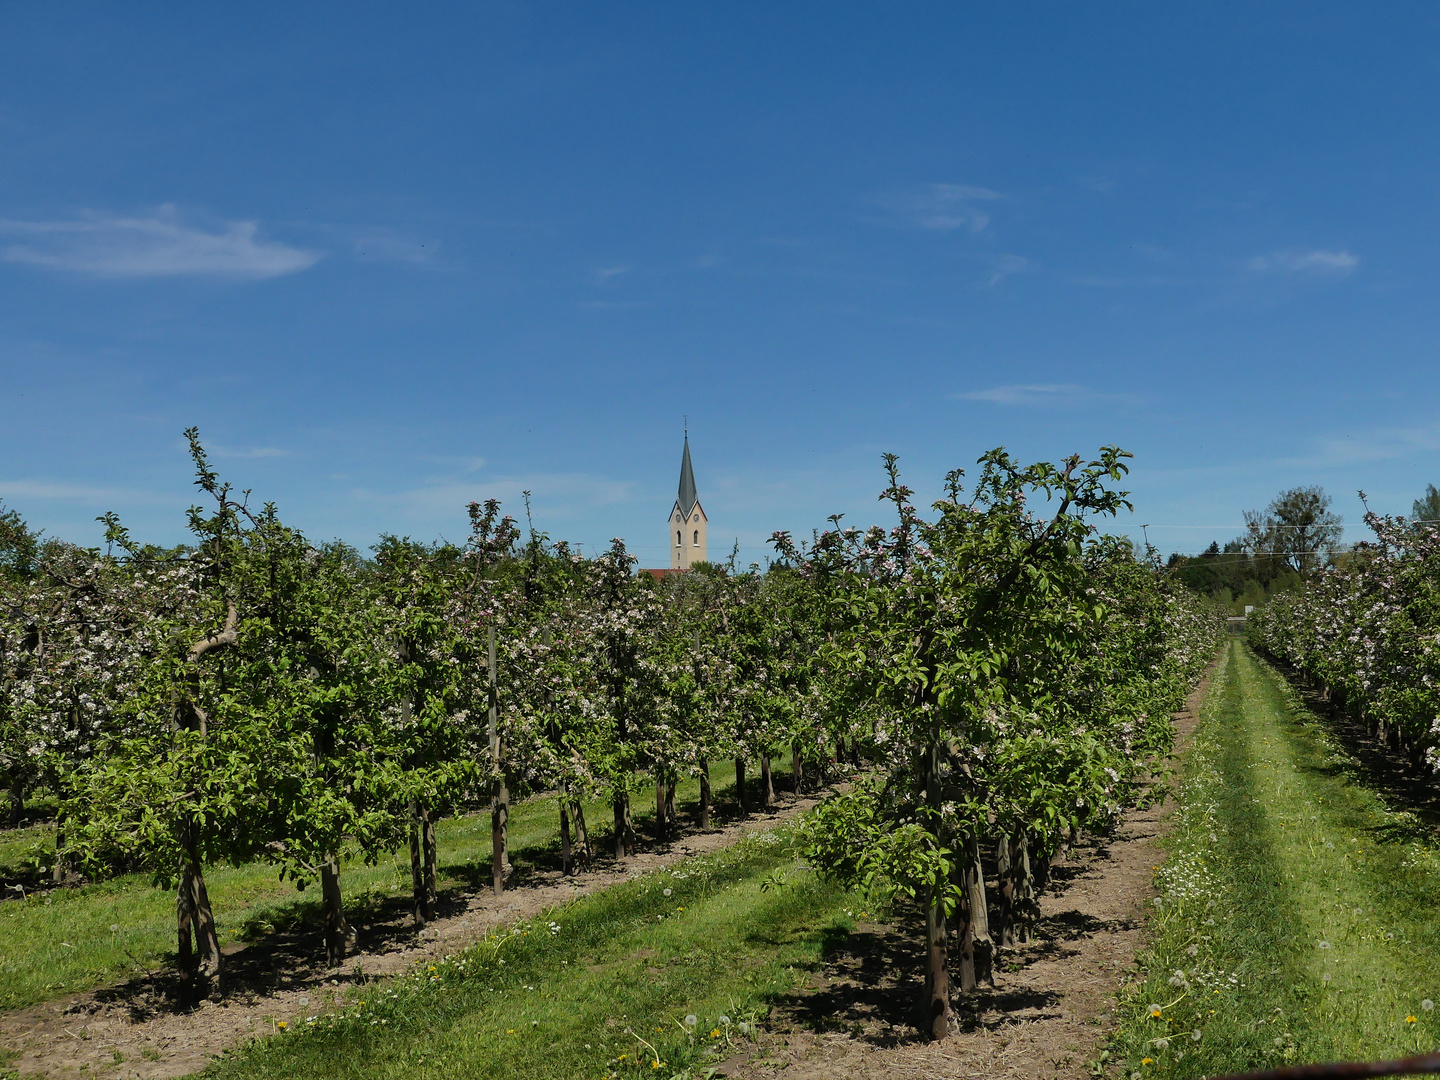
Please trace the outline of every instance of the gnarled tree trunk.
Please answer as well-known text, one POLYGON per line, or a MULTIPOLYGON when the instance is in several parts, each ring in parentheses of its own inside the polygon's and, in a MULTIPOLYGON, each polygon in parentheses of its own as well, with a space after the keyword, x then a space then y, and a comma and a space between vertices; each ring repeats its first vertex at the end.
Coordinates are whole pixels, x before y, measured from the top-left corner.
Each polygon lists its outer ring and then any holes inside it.
POLYGON ((223 995, 223 967, 216 925, 205 885, 193 819, 187 816, 181 826, 182 855, 177 896, 177 924, 182 1003, 188 1008, 203 998, 217 1000, 223 995))
POLYGON ((964 890, 968 909, 976 982, 993 983, 993 943, 989 927, 988 904, 977 835, 972 832, 966 839, 964 847, 964 857, 961 864, 964 890))
POLYGON ((700 799, 698 815, 699 826, 702 830, 710 828, 711 801, 711 788, 709 763, 707 759, 702 759, 699 764, 700 799))
POLYGON ((330 968, 341 967, 350 949, 355 945, 355 933, 345 917, 340 881, 340 870, 338 859, 333 856, 321 864, 322 913, 327 964, 330 968))
POLYGON ((589 869, 593 855, 589 840, 583 805, 579 799, 574 799, 571 806, 572 816, 575 828, 577 860, 581 868, 589 869))
POLYGON ((413 913, 415 927, 423 929, 433 914, 432 906, 425 885, 421 831, 421 811, 417 801, 412 800, 409 827, 409 847, 412 878, 413 913))
POLYGON ((614 795, 613 804, 615 843, 615 854, 617 859, 635 854, 636 840, 631 819, 628 792, 622 789, 614 795))

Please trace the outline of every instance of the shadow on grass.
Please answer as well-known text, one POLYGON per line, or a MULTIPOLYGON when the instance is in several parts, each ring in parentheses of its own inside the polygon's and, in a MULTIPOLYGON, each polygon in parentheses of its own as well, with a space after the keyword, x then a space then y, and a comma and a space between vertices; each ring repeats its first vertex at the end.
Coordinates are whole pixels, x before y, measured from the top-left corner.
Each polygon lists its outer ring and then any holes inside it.
POLYGON ((1321 689, 1290 666, 1268 656, 1263 659, 1290 685, 1300 698, 1308 713, 1323 725, 1349 760, 1342 761, 1305 761, 1303 769, 1325 777, 1343 779, 1381 795, 1391 808, 1408 811, 1421 821, 1419 826, 1394 821, 1369 832, 1378 843, 1403 843, 1415 840, 1435 841, 1440 838, 1440 790, 1431 769, 1414 761, 1410 756, 1377 737, 1365 723, 1324 694, 1321 689))
MULTIPOLYGON (((282 990, 312 990, 341 974, 349 982, 365 981, 359 971, 329 968, 324 961, 323 922, 318 885, 293 899, 267 908, 240 924, 240 943, 224 947, 226 997, 234 1000, 266 996, 282 990)), ((413 923, 413 898, 408 889, 397 893, 367 889, 345 897, 346 916, 356 933, 355 961, 363 961, 362 955, 400 951, 418 945, 425 933, 413 923)), ((123 1007, 136 1023, 163 1013, 181 1012, 181 987, 173 953, 160 957, 161 969, 144 972, 122 983, 93 991, 95 1005, 123 1007)), ((473 898, 492 889, 491 859, 437 866, 440 878, 436 917, 441 921, 464 913, 473 898)), ((564 879, 558 836, 551 841, 516 849, 511 854, 512 871, 506 881, 506 893, 520 893, 553 885, 564 879)), ((664 839, 653 836, 653 815, 634 815, 639 853, 668 852, 672 844, 697 834, 698 801, 692 801, 664 839)), ((617 872, 623 868, 613 855, 613 828, 608 824, 591 832, 592 861, 575 878, 582 880, 589 874, 617 872)), ((722 827, 741 819, 731 784, 718 792, 711 822, 722 827)), ((792 802, 788 799, 769 812, 753 811, 745 818, 761 827, 792 802)), ((73 1008, 85 1010, 83 998, 73 1008)))

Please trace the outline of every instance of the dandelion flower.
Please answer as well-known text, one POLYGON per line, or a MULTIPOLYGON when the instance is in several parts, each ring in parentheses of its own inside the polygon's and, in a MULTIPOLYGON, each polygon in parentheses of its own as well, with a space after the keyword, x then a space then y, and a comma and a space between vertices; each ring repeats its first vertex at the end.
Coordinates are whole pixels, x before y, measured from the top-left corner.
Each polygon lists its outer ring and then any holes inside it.
POLYGON ((698 1022, 698 1017, 694 1014, 689 1014, 685 1016, 684 1021, 685 1026, 690 1027, 694 1027, 698 1022))
POLYGON ((288 1024, 285 1020, 281 1020, 276 1025, 279 1030, 285 1030, 288 1028, 288 1024))
POLYGON ((1407 1024, 1413 1024, 1417 1022, 1417 1018, 1412 1014, 1406 1017, 1404 1022, 1407 1024))
POLYGON ((663 890, 663 895, 666 897, 670 897, 672 894, 672 889, 667 887, 667 888, 663 890))
POLYGON ((720 1023, 723 1025, 729 1025, 731 1022, 730 1016, 722 1014, 718 1018, 720 1023))
POLYGON ((1192 1041, 1199 1042, 1202 1038, 1202 1032, 1198 1029, 1192 1030, 1191 1037, 1192 1041))
POLYGON ((1160 1038, 1153 1040, 1152 1045, 1158 1050, 1164 1051, 1169 1048, 1169 1040, 1165 1038, 1160 1038))
POLYGON ((1435 1007, 1433 1000, 1426 998, 1420 1004, 1421 1009, 1427 1012, 1432 1011, 1435 1007))
POLYGON ((1321 977, 1323 982, 1328 983, 1331 981, 1331 974, 1328 972, 1324 972, 1321 977))
POLYGON ((1318 948, 1323 950, 1327 950, 1332 947, 1328 941, 1321 940, 1317 944, 1318 948))
POLYGON ((1154 1064, 1154 1059, 1147 1057, 1143 1058, 1141 1064, 1144 1066, 1146 1066, 1154 1064))
POLYGON ((1152 1003, 1148 1008, 1148 1014, 1151 1019, 1159 1019, 1162 1015, 1162 1008, 1157 1004, 1152 1003))

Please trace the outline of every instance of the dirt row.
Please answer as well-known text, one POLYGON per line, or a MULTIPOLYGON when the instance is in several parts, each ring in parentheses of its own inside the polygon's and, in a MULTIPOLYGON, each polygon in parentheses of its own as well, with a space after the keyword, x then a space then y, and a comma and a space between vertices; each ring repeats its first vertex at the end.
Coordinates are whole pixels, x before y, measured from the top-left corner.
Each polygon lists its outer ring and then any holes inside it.
POLYGON ((20 1055, 6 1065, 23 1076, 158 1080, 188 1075, 205 1068, 214 1057, 250 1039, 274 1033, 281 1022, 292 1025, 335 1005, 351 988, 463 950, 497 926, 536 917, 544 910, 678 861, 734 844, 747 832, 771 828, 815 805, 816 796, 781 796, 778 807, 721 828, 688 832, 673 841, 619 861, 597 860, 597 869, 572 877, 544 868, 528 872, 519 886, 498 896, 489 890, 447 896, 440 917, 418 932, 398 900, 389 916, 357 928, 359 948, 339 971, 324 967, 316 934, 277 934, 262 944, 226 947, 228 998, 183 1014, 172 1009, 173 977, 165 970, 125 983, 0 1015, 0 1047, 20 1055))

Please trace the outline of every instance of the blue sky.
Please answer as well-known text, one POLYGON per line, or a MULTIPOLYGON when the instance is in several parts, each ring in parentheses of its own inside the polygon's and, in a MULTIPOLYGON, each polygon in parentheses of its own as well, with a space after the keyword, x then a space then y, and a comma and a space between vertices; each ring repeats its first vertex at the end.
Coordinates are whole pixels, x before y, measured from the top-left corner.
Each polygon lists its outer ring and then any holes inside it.
POLYGON ((1238 533, 1242 512, 1294 484, 1323 484, 1348 522, 1360 522, 1359 487, 1379 510, 1402 513, 1440 472, 1440 306, 1439 7, 1419 4, 632 4, 8 5, 0 19, 0 499, 55 536, 97 543, 96 514, 113 509, 144 539, 182 540, 190 477, 181 430, 197 424, 222 473, 310 534, 368 544, 381 532, 463 539, 467 500, 533 491, 538 527, 593 547, 625 535, 645 565, 661 565, 687 414, 701 499, 710 515, 712 556, 738 538, 745 561, 762 558, 770 531, 876 519, 882 451, 893 450, 922 496, 992 445, 1038 460, 1116 443, 1135 453, 1133 518, 1163 550, 1193 550, 1238 533))

